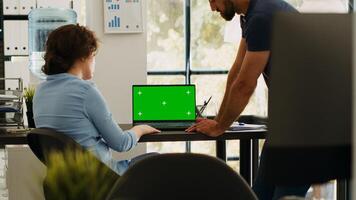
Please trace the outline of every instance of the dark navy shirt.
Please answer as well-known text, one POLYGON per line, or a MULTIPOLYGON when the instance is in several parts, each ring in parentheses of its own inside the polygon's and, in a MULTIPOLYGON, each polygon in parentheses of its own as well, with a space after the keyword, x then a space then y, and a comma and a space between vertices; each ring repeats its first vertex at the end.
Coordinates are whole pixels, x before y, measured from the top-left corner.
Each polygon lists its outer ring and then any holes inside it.
MULTIPOLYGON (((273 15, 277 12, 298 12, 295 8, 286 2, 282 0, 250 0, 250 4, 247 12, 245 16, 241 16, 240 20, 241 22, 242 33, 242 37, 246 39, 247 47, 247 51, 267 51, 271 50, 271 36, 273 15)), ((263 73, 267 86, 269 85, 270 63, 270 59, 263 73)))

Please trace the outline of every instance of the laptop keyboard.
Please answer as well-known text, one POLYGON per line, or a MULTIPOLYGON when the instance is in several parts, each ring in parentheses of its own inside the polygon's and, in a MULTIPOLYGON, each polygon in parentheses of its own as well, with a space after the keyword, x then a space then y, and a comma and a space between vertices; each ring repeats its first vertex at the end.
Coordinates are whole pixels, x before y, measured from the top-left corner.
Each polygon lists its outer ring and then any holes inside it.
POLYGON ((188 128, 189 127, 195 123, 193 122, 153 122, 149 123, 144 123, 155 128, 162 130, 184 130, 188 128))

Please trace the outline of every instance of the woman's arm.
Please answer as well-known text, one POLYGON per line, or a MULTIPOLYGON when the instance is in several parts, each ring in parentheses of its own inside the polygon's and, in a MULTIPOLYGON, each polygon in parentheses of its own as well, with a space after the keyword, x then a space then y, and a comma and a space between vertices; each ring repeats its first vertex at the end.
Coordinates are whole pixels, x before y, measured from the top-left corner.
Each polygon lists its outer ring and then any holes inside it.
POLYGON ((113 118, 103 97, 96 87, 90 87, 87 92, 84 105, 84 109, 87 115, 87 116, 94 125, 103 138, 110 148, 120 152, 127 151, 131 149, 136 146, 137 142, 141 136, 145 134, 157 132, 158 130, 154 129, 150 127, 146 126, 135 127, 128 131, 124 131, 119 127, 117 123, 113 118))

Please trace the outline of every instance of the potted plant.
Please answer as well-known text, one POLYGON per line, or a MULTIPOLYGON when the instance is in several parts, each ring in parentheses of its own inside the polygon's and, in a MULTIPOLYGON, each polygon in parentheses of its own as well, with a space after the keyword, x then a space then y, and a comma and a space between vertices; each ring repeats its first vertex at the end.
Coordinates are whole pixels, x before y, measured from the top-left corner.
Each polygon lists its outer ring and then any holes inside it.
POLYGON ((47 175, 44 181, 45 198, 53 200, 76 200, 80 199, 93 200, 105 200, 118 177, 112 175, 114 172, 103 164, 93 155, 87 151, 71 151, 59 152, 53 151, 49 156, 47 166, 47 175))
POLYGON ((33 117, 33 99, 35 92, 35 88, 33 87, 28 87, 30 88, 25 88, 24 93, 24 97, 27 109, 26 116, 27 114, 28 126, 30 128, 35 128, 35 125, 33 117))

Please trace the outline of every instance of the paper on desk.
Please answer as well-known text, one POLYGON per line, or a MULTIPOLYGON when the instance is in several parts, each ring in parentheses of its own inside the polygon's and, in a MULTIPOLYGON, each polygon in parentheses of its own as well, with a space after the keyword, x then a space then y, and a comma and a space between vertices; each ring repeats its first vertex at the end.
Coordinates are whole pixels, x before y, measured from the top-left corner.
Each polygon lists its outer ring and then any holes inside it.
POLYGON ((235 122, 230 126, 229 131, 233 131, 250 130, 255 130, 266 129, 267 127, 266 125, 254 124, 248 124, 236 122, 235 122))

